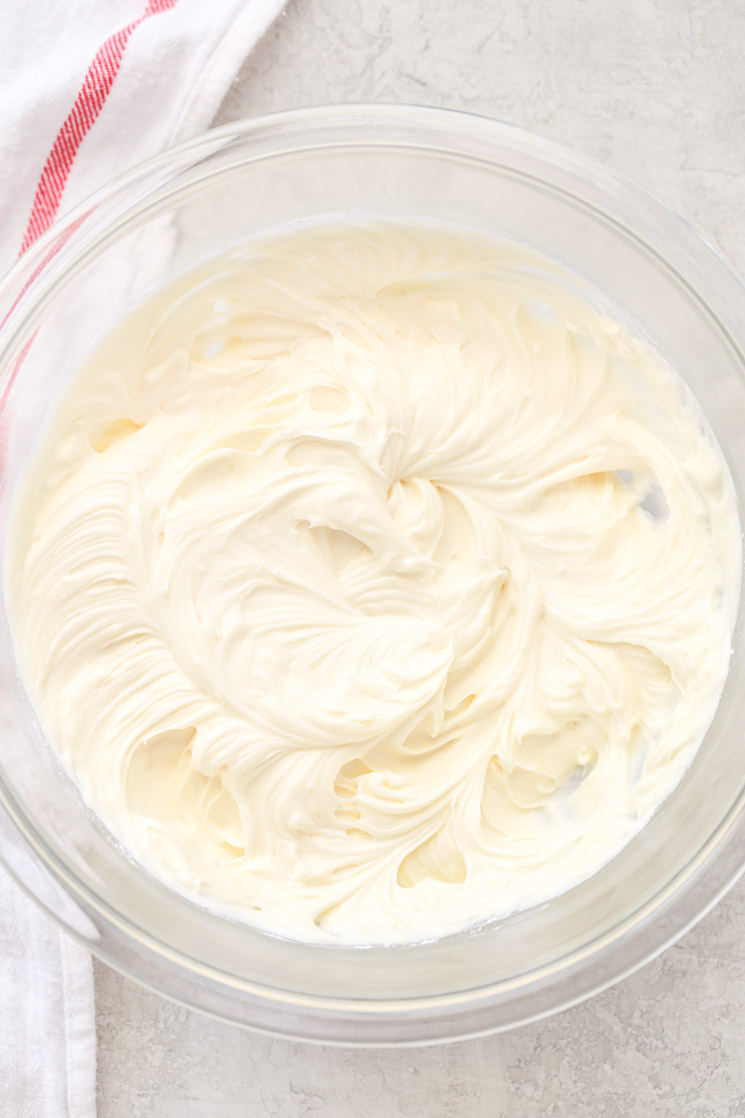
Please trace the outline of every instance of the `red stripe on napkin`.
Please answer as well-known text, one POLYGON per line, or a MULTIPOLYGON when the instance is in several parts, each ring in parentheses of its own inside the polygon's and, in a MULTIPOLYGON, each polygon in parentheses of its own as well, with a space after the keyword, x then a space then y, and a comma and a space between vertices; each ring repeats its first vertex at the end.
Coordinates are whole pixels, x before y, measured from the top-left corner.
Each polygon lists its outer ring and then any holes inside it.
POLYGON ((50 226, 58 210, 65 184, 79 147, 104 105, 118 71, 129 38, 138 25, 148 18, 173 8, 178 0, 149 0, 141 16, 111 35, 98 50, 87 72, 72 109, 61 128, 45 164, 37 186, 30 217, 21 248, 21 254, 50 226))

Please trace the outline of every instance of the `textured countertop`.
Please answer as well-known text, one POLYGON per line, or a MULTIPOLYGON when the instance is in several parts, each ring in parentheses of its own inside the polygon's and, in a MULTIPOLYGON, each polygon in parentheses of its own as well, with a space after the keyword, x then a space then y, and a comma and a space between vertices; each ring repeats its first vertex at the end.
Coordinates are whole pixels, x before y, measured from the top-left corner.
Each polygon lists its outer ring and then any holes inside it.
MULTIPOLYGON (((700 925, 660 958, 615 988, 550 1020, 504 1035, 441 1048, 391 1051, 322 1049, 261 1037, 210 1021, 147 993, 102 965, 96 964, 100 1118, 394 1118, 740 1118, 745 1117, 745 879, 700 925)), ((745 272, 745 88, 741 50, 745 41, 745 6, 737 0, 533 0, 290 0, 285 14, 245 66, 218 117, 218 123, 292 107, 333 102, 403 101, 464 108, 536 130, 591 154, 630 176, 683 215, 745 272)))

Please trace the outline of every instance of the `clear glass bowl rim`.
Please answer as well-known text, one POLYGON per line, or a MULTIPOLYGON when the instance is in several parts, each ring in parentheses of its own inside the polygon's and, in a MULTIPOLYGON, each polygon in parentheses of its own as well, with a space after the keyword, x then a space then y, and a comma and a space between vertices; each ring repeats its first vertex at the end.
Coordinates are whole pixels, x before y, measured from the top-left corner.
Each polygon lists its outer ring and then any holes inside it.
MULTIPOLYGON (((19 810, 9 783, 0 778, 0 808, 30 860, 40 863, 90 918, 102 934, 94 942, 79 933, 19 869, 15 859, 5 865, 20 884, 66 930, 112 967, 173 1000, 217 1017, 274 1034, 323 1043, 388 1045, 434 1043, 481 1035, 537 1020, 584 1000, 636 970, 672 944, 710 910, 745 870, 745 791, 696 855, 648 905, 627 917, 609 934, 534 974, 514 989, 507 982, 449 995, 370 1003, 300 995, 289 1003, 285 993, 250 992, 231 984, 227 975, 208 972, 127 924, 126 916, 106 910, 91 891, 55 859, 32 820, 19 810)), ((42 293, 75 262, 76 231, 87 212, 129 192, 156 171, 166 178, 237 142, 273 138, 272 156, 333 143, 329 136, 338 128, 338 145, 421 147, 498 163, 500 156, 525 174, 551 172, 550 181, 623 225, 626 231, 677 269, 676 258, 689 267, 692 260, 707 292, 715 294, 713 309, 739 351, 745 352, 745 286, 721 254, 657 199, 606 165, 537 134, 488 118, 458 111, 397 104, 350 104, 293 110, 228 124, 163 152, 111 181, 57 222, 23 255, 0 283, 0 306, 9 308, 0 326, 0 359, 11 350, 42 293), (379 133, 378 139, 354 139, 356 128, 379 133)))

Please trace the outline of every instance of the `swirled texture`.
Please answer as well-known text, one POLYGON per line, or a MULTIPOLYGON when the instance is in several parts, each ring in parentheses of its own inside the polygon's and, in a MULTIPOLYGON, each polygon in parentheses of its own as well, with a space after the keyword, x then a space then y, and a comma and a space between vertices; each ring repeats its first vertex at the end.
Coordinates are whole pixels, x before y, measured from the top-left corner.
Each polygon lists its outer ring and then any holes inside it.
POLYGON ((32 460, 14 507, 8 558, 11 611, 22 670, 48 733, 96 810, 134 855, 168 882, 273 931, 307 939, 377 942, 427 938, 546 899, 590 875, 635 833, 679 778, 713 716, 726 673, 739 585, 740 531, 731 481, 719 449, 682 382, 616 323, 580 297, 560 270, 528 250, 425 224, 343 223, 288 233, 235 252, 156 296, 109 336, 68 391, 32 460))

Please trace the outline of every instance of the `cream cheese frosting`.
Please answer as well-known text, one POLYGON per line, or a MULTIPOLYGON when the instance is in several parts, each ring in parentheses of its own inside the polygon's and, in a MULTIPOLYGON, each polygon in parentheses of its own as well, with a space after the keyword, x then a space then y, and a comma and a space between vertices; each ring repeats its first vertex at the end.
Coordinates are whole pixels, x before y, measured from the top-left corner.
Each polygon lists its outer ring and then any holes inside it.
POLYGON ((288 231, 241 247, 153 296, 108 335, 66 391, 32 456, 13 504, 6 557, 8 603, 21 670, 44 727, 90 804, 133 856, 163 880, 211 906, 280 934, 307 940, 374 943, 430 938, 546 900, 593 874, 640 829, 687 767, 713 716, 725 678, 739 593, 740 529, 729 470, 699 408, 678 376, 554 264, 525 248, 426 222, 351 221, 288 231))

